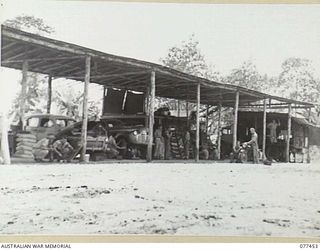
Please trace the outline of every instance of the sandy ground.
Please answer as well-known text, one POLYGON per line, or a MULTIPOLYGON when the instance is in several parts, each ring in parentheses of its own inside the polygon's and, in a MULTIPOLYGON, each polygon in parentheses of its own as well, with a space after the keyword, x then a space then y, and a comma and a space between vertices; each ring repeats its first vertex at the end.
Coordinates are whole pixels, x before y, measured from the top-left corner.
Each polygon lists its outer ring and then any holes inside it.
POLYGON ((217 163, 213 164, 193 164, 129 163, 116 164, 40 164, 0 166, 0 234, 156 234, 234 236, 261 236, 320 237, 320 164, 274 164, 270 166, 261 165, 217 163))

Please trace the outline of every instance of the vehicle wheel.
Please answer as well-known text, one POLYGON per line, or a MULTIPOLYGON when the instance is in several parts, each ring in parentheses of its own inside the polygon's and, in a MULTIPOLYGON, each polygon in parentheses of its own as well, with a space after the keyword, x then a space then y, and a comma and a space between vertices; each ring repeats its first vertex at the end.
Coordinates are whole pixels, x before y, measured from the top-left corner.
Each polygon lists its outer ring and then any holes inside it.
POLYGON ((121 148, 120 150, 119 148, 119 154, 124 158, 126 158, 127 154, 128 146, 128 144, 125 138, 121 137, 116 140, 117 146, 121 148))

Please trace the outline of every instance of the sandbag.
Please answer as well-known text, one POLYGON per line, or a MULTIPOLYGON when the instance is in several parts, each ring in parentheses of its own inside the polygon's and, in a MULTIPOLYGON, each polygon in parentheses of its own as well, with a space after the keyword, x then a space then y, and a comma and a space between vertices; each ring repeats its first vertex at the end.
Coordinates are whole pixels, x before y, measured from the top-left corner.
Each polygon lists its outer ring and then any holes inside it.
POLYGON ((22 155, 28 155, 33 156, 32 152, 19 151, 15 153, 15 156, 22 155))
POLYGON ((17 154, 33 154, 33 152, 29 150, 19 149, 14 153, 17 154))
POLYGON ((32 143, 36 143, 36 139, 27 138, 23 138, 17 137, 16 142, 21 142, 32 143))
POLYGON ((25 142, 19 142, 18 144, 17 142, 17 147, 21 146, 25 146, 33 148, 32 147, 37 143, 25 142))
POLYGON ((17 155, 14 155, 18 158, 22 158, 33 159, 34 158, 33 155, 25 154, 21 154, 17 155))
POLYGON ((17 147, 16 148, 17 151, 21 150, 28 151, 32 151, 33 148, 30 146, 21 145, 17 147))
POLYGON ((36 140, 36 136, 32 134, 20 134, 22 133, 18 134, 17 135, 18 138, 22 138, 26 139, 29 138, 27 139, 32 139, 36 140))

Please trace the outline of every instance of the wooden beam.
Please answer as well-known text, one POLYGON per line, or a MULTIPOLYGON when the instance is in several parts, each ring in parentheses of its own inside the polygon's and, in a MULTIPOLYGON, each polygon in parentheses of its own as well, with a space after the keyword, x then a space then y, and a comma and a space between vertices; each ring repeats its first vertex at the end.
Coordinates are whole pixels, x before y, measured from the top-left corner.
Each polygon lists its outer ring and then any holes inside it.
POLYGON ((180 117, 180 100, 177 100, 177 110, 178 108, 177 112, 177 116, 180 117))
POLYGON ((289 104, 288 109, 288 114, 287 129, 287 133, 286 150, 286 162, 289 162, 290 160, 290 144, 291 128, 291 122, 292 104, 289 104))
POLYGON ((217 143, 218 159, 219 161, 221 158, 221 106, 222 108, 221 102, 219 102, 218 107, 218 130, 217 143))
MULTIPOLYGON (((10 41, 10 42, 7 43, 7 41, 5 45, 2 45, 1 50, 1 51, 5 51, 12 47, 13 46, 14 46, 18 43, 14 42, 10 41)), ((1 43, 4 44, 4 42, 1 43)))
POLYGON ((29 55, 34 52, 38 50, 39 50, 39 48, 35 48, 31 50, 27 50, 27 51, 23 49, 23 51, 18 53, 15 53, 14 56, 12 56, 8 59, 5 61, 3 62, 6 63, 17 62, 22 63, 27 60, 29 63, 33 61, 33 59, 31 58, 27 59, 29 58, 20 59, 16 60, 15 59, 25 55, 29 55))
POLYGON ((266 113, 267 105, 267 101, 268 100, 264 99, 264 103, 263 116, 263 132, 262 149, 262 156, 264 161, 266 158, 266 129, 267 123, 266 125, 267 119, 266 121, 267 111, 266 113))
MULTIPOLYGON (((288 108, 288 105, 284 106, 272 106, 267 109, 284 109, 288 108)), ((292 109, 303 109, 310 108, 310 106, 292 106, 292 109)), ((239 108, 260 108, 260 109, 263 107, 259 106, 258 107, 252 106, 239 106, 239 108)))
MULTIPOLYGON (((251 104, 241 105, 241 107, 264 107, 264 106, 263 102, 262 104, 251 104)), ((269 104, 269 107, 277 106, 278 107, 282 106, 287 107, 288 105, 288 103, 272 103, 274 104, 269 104)), ((300 104, 298 107, 301 106, 300 104)), ((293 108, 296 106, 291 107, 293 108)))
POLYGON ((149 128, 149 133, 147 153, 147 162, 151 162, 152 160, 152 154, 153 138, 153 134, 154 118, 155 90, 155 71, 152 71, 151 74, 150 84, 150 88, 149 107, 149 115, 148 113, 149 119, 149 124, 148 122, 149 128))
POLYGON ((88 113, 88 90, 90 79, 91 58, 90 56, 89 56, 87 56, 85 60, 85 75, 83 101, 83 114, 82 121, 81 142, 82 148, 81 157, 81 161, 85 161, 86 148, 87 140, 87 133, 88 113))
MULTIPOLYGON (((52 75, 57 78, 67 78, 76 80, 83 79, 83 75, 82 77, 81 74, 85 74, 84 69, 80 67, 74 66, 77 63, 73 63, 71 64, 66 64, 65 67, 68 70, 60 71, 59 70, 59 75, 55 74, 55 72, 51 72, 52 75), (77 74, 73 76, 72 76, 73 74, 77 74)), ((78 63, 77 64, 78 66, 78 63)))
MULTIPOLYGON (((44 72, 45 71, 49 72, 52 76, 52 73, 56 70, 60 70, 58 69, 65 68, 66 66, 66 65, 60 62, 50 64, 50 66, 45 68, 41 67, 42 62, 38 63, 34 63, 31 65, 32 67, 33 68, 44 72), (40 65, 40 69, 39 67, 40 65)), ((82 78, 83 80, 83 77, 82 78)))
MULTIPOLYGON (((26 60, 30 62, 45 62, 59 60, 76 59, 85 58, 82 56, 66 56, 68 57, 62 56, 64 57, 52 57, 40 58, 36 58, 32 57, 32 58, 12 60, 11 59, 5 60, 1 63, 7 64, 8 63, 22 63, 26 60)), ((16 58, 19 56, 26 54, 26 52, 23 52, 13 57, 10 58, 16 58)), ((37 51, 35 50, 39 49, 37 47, 34 51, 32 50, 31 52, 37 51)))
POLYGON ((236 145, 237 141, 237 134, 238 120, 238 116, 239 100, 239 91, 237 91, 235 97, 234 113, 234 117, 233 132, 233 149, 236 145))
POLYGON ((28 65, 28 61, 24 61, 22 67, 22 73, 21 88, 20 105, 19 103, 20 111, 20 120, 23 128, 24 128, 25 122, 25 107, 27 88, 27 83, 28 65))
POLYGON ((200 83, 198 83, 197 88, 197 96, 196 113, 196 144, 195 161, 198 162, 199 160, 199 156, 200 140, 199 135, 200 137, 200 112, 199 114, 200 106, 200 83))
POLYGON ((47 94, 48 92, 47 107, 47 114, 50 114, 51 110, 52 96, 52 77, 50 74, 48 77, 48 88, 47 92, 48 90, 47 94))
MULTIPOLYGON (((103 79, 103 80, 115 77, 130 76, 145 74, 149 73, 146 71, 139 71, 137 72, 131 72, 123 73, 109 74, 105 73, 107 74, 92 75, 91 78, 92 79, 103 79)), ((81 77, 79 76, 65 76, 66 77, 78 78, 81 79, 81 77)), ((59 76, 59 77, 63 77, 63 76, 59 76)), ((127 77, 126 79, 128 79, 127 77)))

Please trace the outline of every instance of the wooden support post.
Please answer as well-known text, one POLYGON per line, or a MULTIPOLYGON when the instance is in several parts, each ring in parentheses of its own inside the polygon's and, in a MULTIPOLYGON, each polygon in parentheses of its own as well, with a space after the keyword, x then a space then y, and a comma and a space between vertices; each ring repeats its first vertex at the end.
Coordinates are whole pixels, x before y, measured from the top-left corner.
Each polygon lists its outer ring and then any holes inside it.
POLYGON ((47 94, 48 92, 47 108, 47 114, 50 114, 51 112, 52 95, 52 75, 49 75, 48 78, 48 88, 47 92, 48 90, 47 94))
POLYGON ((88 113, 88 107, 87 109, 88 103, 88 90, 90 79, 91 59, 91 57, 90 56, 86 56, 85 63, 85 74, 83 102, 83 114, 82 121, 81 142, 82 148, 81 157, 81 161, 84 161, 85 159, 86 149, 87 137, 87 133, 88 113))
POLYGON ((209 120, 209 105, 207 105, 206 108, 206 134, 208 134, 208 130, 209 120))
POLYGON ((147 162, 151 162, 152 160, 152 155, 153 139, 154 135, 153 134, 154 118, 155 94, 155 71, 152 71, 151 73, 150 86, 150 91, 149 104, 148 103, 149 109, 149 115, 148 113, 149 119, 149 123, 148 121, 149 129, 148 145, 147 150, 147 162))
POLYGON ((149 85, 151 84, 148 84, 147 88, 146 86, 145 101, 145 112, 146 116, 145 121, 145 125, 146 129, 148 127, 149 113, 150 105, 149 105, 150 89, 149 85))
POLYGON ((177 107, 178 105, 177 110, 177 116, 180 117, 180 113, 181 109, 180 111, 181 106, 180 108, 181 105, 180 100, 177 100, 177 107))
POLYGON ((198 162, 199 160, 199 151, 200 137, 199 139, 200 133, 200 100, 200 83, 198 83, 197 88, 197 96, 196 113, 196 144, 195 161, 198 162))
POLYGON ((287 133, 286 150, 286 162, 289 162, 290 160, 290 144, 291 128, 291 115, 292 105, 291 102, 288 106, 288 116, 287 129, 287 133))
POLYGON ((186 104, 186 110, 187 124, 187 128, 189 131, 189 103, 187 99, 186 104))
POLYGON ((103 87, 103 93, 102 108, 102 115, 104 115, 105 111, 105 103, 106 93, 106 89, 107 89, 105 85, 103 87))
POLYGON ((22 67, 22 72, 21 89, 21 93, 19 106, 20 120, 22 127, 23 130, 25 123, 25 106, 27 87, 27 81, 28 65, 28 61, 24 61, 22 67))
POLYGON ((266 121, 267 111, 266 113, 267 105, 267 101, 268 100, 264 99, 263 104, 264 104, 263 115, 263 132, 262 149, 262 156, 264 161, 266 158, 266 129, 267 123, 266 125, 267 119, 266 121))
MULTIPOLYGON (((310 128, 308 125, 307 130, 307 137, 308 135, 307 139, 308 137, 307 142, 307 163, 310 163, 311 162, 310 151, 310 128)), ((311 122, 311 108, 309 108, 308 111, 308 121, 311 122)))
MULTIPOLYGON (((8 123, 7 118, 5 113, 0 114, 0 156, 2 156, 3 162, 5 164, 11 164, 11 160, 10 155, 8 137, 8 123)), ((1 161, 0 164, 2 163, 1 161)))
POLYGON ((217 143, 218 159, 219 161, 221 158, 221 106, 222 108, 221 102, 219 102, 218 107, 218 126, 217 143))
POLYGON ((237 141, 237 135, 238 119, 238 115, 239 99, 239 91, 237 91, 236 94, 234 110, 234 116, 233 133, 233 149, 236 145, 237 141))

